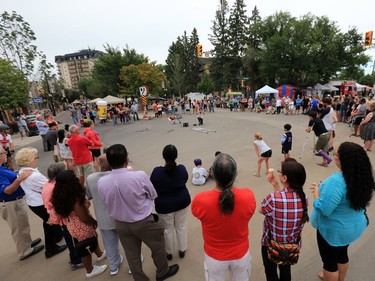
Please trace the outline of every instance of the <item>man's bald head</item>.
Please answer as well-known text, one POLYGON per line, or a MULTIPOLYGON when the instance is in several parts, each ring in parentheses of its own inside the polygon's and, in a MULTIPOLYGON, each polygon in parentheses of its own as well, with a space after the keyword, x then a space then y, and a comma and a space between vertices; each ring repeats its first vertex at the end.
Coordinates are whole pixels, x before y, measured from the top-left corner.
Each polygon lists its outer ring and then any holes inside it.
POLYGON ((110 171, 111 169, 111 168, 107 160, 106 154, 101 154, 103 155, 100 155, 98 159, 99 161, 100 170, 101 172, 110 171))

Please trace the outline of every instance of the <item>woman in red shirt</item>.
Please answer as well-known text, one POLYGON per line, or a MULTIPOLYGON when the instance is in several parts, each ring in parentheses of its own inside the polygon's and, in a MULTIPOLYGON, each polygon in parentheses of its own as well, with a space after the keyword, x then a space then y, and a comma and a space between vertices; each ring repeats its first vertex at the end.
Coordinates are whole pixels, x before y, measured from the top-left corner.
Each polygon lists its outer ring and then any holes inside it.
POLYGON ((253 191, 247 188, 242 188, 232 187, 237 174, 237 166, 235 160, 228 154, 221 153, 216 157, 212 167, 212 172, 216 185, 214 189, 197 194, 192 203, 192 214, 201 221, 204 242, 205 260, 205 276, 206 280, 225 280, 228 270, 232 281, 238 281, 249 280, 251 268, 251 259, 249 251, 249 241, 248 237, 249 231, 248 224, 254 213, 256 206, 256 202, 253 191))

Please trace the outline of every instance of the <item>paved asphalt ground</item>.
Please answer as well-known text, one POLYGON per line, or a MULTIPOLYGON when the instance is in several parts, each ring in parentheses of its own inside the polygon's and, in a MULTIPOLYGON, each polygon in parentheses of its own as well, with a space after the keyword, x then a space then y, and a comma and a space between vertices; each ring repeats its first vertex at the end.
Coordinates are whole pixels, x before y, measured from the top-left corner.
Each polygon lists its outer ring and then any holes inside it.
MULTIPOLYGON (((254 132, 259 131, 263 134, 265 142, 274 150, 269 166, 278 169, 283 158, 281 152, 280 139, 285 122, 291 124, 294 138, 291 156, 298 159, 307 136, 305 130, 309 117, 302 115, 287 116, 259 114, 247 112, 232 112, 221 108, 212 113, 206 113, 204 117, 204 128, 216 131, 208 134, 192 130, 194 123, 198 123, 195 115, 182 115, 182 122, 188 122, 190 126, 186 128, 168 121, 166 117, 149 120, 142 120, 126 125, 119 125, 115 127, 111 124, 97 126, 96 130, 100 133, 102 140, 106 146, 121 142, 128 148, 130 163, 135 170, 145 170, 149 175, 155 166, 163 165, 162 150, 166 144, 175 144, 179 153, 177 162, 185 165, 190 174, 193 167, 193 160, 198 157, 202 159, 204 167, 209 168, 214 158, 214 153, 218 150, 231 154, 238 163, 238 176, 234 186, 250 188, 254 191, 258 204, 273 187, 267 182, 264 167, 260 178, 252 176, 256 169, 256 157, 252 144, 254 132)), ((18 261, 15 247, 5 220, 0 220, 1 249, 0 254, 0 281, 33 281, 46 280, 61 281, 69 280, 73 281, 85 279, 85 269, 70 271, 68 264, 68 252, 66 251, 48 260, 40 253, 24 261, 18 261)), ((364 235, 349 248, 351 262, 347 280, 356 281, 368 281, 375 280, 375 270, 374 266, 375 254, 375 201, 368 209, 370 224, 364 235)), ((177 249, 170 264, 177 263, 181 266, 178 274, 168 280, 190 281, 195 280, 204 280, 203 259, 203 245, 200 222, 190 214, 188 229, 188 250, 184 259, 179 259, 177 249)), ((318 280, 317 273, 322 266, 316 243, 316 231, 307 223, 302 236, 303 245, 299 263, 292 267, 293 280, 318 280)), ((250 251, 252 258, 251 280, 265 280, 264 272, 260 252, 260 243, 263 217, 256 211, 249 225, 250 251)), ((327 168, 316 165, 322 159, 312 155, 313 135, 307 141, 305 152, 301 160, 307 171, 306 193, 312 198, 309 188, 311 183, 323 180, 337 169, 333 163, 327 168)), ((17 134, 14 138, 16 151, 25 146, 32 146, 40 151, 39 168, 43 174, 52 161, 52 152, 43 152, 40 136, 35 136, 21 140, 17 134)), ((350 131, 347 124, 339 123, 337 127, 335 146, 344 141, 362 142, 359 138, 349 137, 350 131)), ((108 270, 93 280, 134 280, 129 274, 127 264, 123 263, 117 276, 110 276, 108 270)), ((29 216, 32 238, 43 237, 42 221, 29 210, 29 216)), ((155 280, 155 269, 148 249, 145 245, 142 250, 145 257, 143 268, 151 280, 155 280)), ((213 188, 212 180, 202 187, 192 186, 189 178, 188 187, 192 198, 199 192, 213 188)), ((62 112, 55 118, 64 124, 72 122, 67 112, 62 112)), ((372 163, 375 164, 375 152, 369 152, 372 163)), ((101 264, 109 262, 105 260, 101 264)), ((311 206, 309 212, 313 211, 311 206)))

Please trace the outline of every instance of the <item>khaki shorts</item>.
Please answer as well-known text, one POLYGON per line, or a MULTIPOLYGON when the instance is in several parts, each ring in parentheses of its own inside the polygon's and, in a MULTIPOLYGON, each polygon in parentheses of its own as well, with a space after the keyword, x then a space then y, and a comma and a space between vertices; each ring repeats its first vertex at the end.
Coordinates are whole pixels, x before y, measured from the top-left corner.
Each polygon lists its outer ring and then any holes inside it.
POLYGON ((325 133, 325 134, 320 135, 317 140, 315 147, 315 151, 318 152, 320 150, 322 150, 326 152, 328 151, 328 145, 330 137, 330 135, 329 133, 325 133))
POLYGON ((95 169, 94 168, 93 162, 88 162, 90 163, 79 165, 75 165, 77 173, 80 176, 84 176, 86 177, 91 174, 95 173, 95 169))

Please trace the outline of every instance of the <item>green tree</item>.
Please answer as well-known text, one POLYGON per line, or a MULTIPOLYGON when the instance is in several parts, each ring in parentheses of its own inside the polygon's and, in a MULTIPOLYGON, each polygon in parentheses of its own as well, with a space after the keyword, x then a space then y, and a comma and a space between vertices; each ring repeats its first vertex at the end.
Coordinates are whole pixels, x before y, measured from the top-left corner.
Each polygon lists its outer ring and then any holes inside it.
POLYGON ((10 14, 6 11, 1 14, 0 21, 0 56, 10 62, 22 72, 27 77, 31 75, 34 67, 33 62, 38 57, 37 47, 33 43, 36 39, 35 34, 28 23, 24 21, 23 17, 19 15, 14 11, 10 14))
POLYGON ((183 92, 186 92, 184 91, 185 79, 185 74, 183 68, 183 63, 182 59, 180 55, 176 53, 172 53, 168 58, 169 58, 169 62, 168 66, 169 70, 169 81, 170 81, 173 92, 177 93, 179 97, 181 97, 183 92))
POLYGON ((225 0, 220 0, 220 4, 218 9, 215 14, 215 18, 213 22, 213 26, 211 28, 212 33, 209 37, 210 41, 213 46, 213 55, 214 55, 210 69, 211 73, 211 76, 215 83, 215 88, 220 91, 224 91, 226 89, 230 86, 230 82, 227 78, 228 71, 227 66, 230 61, 229 35, 229 31, 228 14, 229 13, 228 2, 225 0))
POLYGON ((187 36, 186 30, 182 36, 177 37, 176 42, 172 42, 172 44, 169 48, 168 58, 167 56, 165 71, 169 81, 171 82, 172 92, 177 93, 181 96, 183 94, 196 91, 197 84, 200 80, 199 72, 200 70, 200 64, 196 54, 196 47, 199 42, 198 34, 196 29, 194 28, 190 36, 187 36))
POLYGON ((341 33, 335 22, 330 21, 327 17, 318 17, 308 14, 298 19, 285 12, 279 12, 274 15, 268 17, 261 24, 259 30, 262 40, 260 59, 261 63, 260 67, 260 71, 267 74, 265 82, 272 86, 280 84, 289 83, 305 87, 320 82, 327 82, 341 73, 346 73, 346 76, 354 79, 359 76, 361 66, 367 63, 369 58, 364 55, 364 49, 361 43, 361 37, 355 29, 351 29, 346 33, 341 33))
POLYGON ((214 83, 212 79, 210 78, 209 74, 204 74, 201 81, 197 86, 197 90, 200 92, 205 94, 206 95, 207 95, 213 92, 215 88, 214 87, 214 83))
POLYGON ((105 47, 106 54, 101 55, 95 63, 92 74, 93 79, 97 82, 96 89, 100 89, 102 92, 102 97, 109 94, 117 96, 119 92, 119 87, 121 87, 120 72, 122 67, 132 65, 139 65, 143 63, 148 63, 148 58, 142 54, 138 54, 135 49, 129 49, 129 47, 124 48, 122 53, 119 49, 109 46, 108 43, 105 47))
POLYGON ((247 40, 247 35, 249 19, 246 15, 246 6, 243 0, 236 0, 233 5, 230 11, 228 32, 229 48, 230 59, 227 65, 227 78, 234 89, 237 90, 241 88, 240 81, 244 75, 244 70, 241 58, 244 53, 247 40))
POLYGON ((153 65, 146 63, 142 63, 144 64, 136 65, 132 64, 132 65, 122 67, 120 72, 120 76, 121 84, 123 85, 120 89, 120 93, 125 96, 129 97, 134 96, 139 96, 139 88, 143 85, 148 85, 151 95, 159 95, 163 93, 162 83, 166 81, 166 77, 164 73, 160 71, 153 65))
POLYGON ((27 92, 28 87, 28 83, 26 79, 24 74, 17 68, 13 66, 10 62, 0 58, 0 105, 5 109, 10 109, 25 105, 28 99, 27 92))

